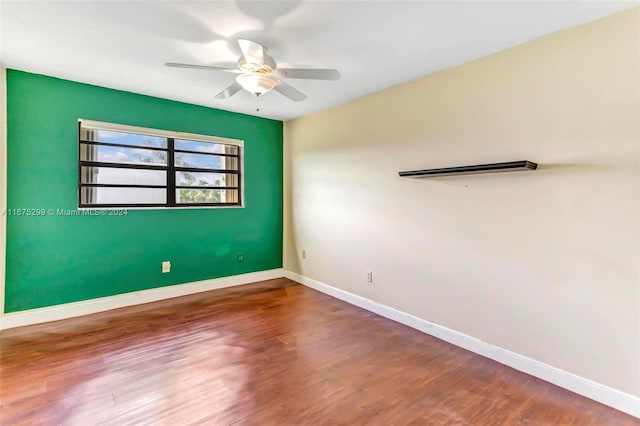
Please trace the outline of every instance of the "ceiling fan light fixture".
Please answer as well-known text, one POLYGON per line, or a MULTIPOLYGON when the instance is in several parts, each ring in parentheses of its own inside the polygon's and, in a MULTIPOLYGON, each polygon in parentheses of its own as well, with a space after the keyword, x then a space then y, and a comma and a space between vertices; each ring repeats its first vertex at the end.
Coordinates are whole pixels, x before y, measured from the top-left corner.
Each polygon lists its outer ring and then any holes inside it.
POLYGON ((244 89, 256 95, 261 95, 275 88, 279 81, 279 80, 275 78, 268 75, 260 74, 248 73, 240 75, 236 78, 237 83, 241 85, 244 89))

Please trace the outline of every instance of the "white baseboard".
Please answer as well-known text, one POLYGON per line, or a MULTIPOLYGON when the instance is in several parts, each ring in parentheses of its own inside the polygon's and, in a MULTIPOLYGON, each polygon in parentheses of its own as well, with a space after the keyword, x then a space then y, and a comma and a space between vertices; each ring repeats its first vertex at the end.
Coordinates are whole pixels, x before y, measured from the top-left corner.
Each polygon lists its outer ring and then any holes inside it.
POLYGON ((405 325, 508 366, 566 389, 636 417, 640 418, 640 398, 634 396, 549 365, 480 340, 476 338, 414 316, 354 294, 290 271, 285 271, 285 277, 326 294, 405 325))
POLYGON ((167 286, 127 293, 106 297, 16 312, 0 315, 0 330, 46 322, 55 321, 89 314, 172 298, 212 290, 252 283, 254 282, 284 277, 284 269, 268 270, 194 282, 167 286))

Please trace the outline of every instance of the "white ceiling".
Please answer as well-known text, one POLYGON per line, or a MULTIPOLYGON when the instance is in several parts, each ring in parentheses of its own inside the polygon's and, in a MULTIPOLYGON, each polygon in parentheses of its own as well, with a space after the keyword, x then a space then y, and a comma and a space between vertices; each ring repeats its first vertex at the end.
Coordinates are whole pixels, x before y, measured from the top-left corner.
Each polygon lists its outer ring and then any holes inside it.
POLYGON ((3 0, 0 4, 0 59, 5 67, 29 71, 97 85, 276 119, 287 120, 314 112, 520 44, 544 35, 601 17, 632 6, 638 2, 592 1, 498 1, 444 2, 422 1, 292 1, 285 2, 203 1, 125 1, 48 1, 40 2, 3 0), (237 38, 248 38, 264 44, 281 66, 335 68, 343 74, 341 81, 286 80, 290 84, 308 95, 306 101, 295 103, 272 91, 260 98, 260 113, 255 112, 255 97, 244 91, 227 100, 214 99, 215 94, 233 82, 234 74, 164 67, 165 62, 234 65, 239 49, 236 42, 237 38))

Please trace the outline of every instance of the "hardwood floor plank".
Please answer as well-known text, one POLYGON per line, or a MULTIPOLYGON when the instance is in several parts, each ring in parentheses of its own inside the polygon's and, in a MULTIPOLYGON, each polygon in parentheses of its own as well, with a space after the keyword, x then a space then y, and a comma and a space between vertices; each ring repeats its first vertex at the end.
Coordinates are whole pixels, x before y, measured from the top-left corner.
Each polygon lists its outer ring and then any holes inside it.
POLYGON ((637 419, 442 341, 282 278, 233 288, 219 290, 40 325, 5 330, 0 337, 0 424, 5 425, 297 425, 639 425, 637 419))

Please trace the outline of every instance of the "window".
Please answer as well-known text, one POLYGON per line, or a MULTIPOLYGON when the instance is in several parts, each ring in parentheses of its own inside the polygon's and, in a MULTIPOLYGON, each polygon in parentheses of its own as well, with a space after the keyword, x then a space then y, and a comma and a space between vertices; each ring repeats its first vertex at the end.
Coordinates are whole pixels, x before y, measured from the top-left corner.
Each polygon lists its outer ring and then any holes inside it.
POLYGON ((242 206, 242 155, 243 141, 199 135, 80 120, 79 129, 79 172, 78 187, 80 208, 120 207, 177 207, 200 206, 242 206))

